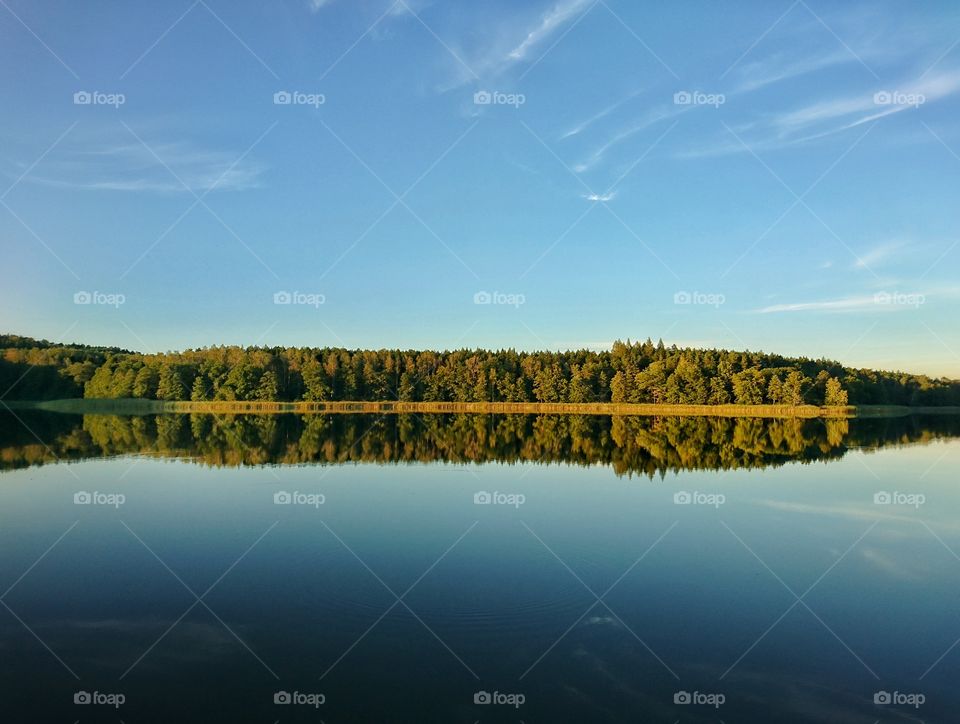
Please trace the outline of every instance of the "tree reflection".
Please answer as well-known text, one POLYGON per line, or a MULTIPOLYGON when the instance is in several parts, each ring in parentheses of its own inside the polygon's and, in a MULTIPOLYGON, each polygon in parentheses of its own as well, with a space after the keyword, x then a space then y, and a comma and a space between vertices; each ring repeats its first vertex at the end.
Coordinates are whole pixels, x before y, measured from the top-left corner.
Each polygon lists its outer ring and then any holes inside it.
POLYGON ((662 475, 669 471, 745 469, 840 458, 850 448, 870 449, 929 441, 960 434, 960 418, 940 416, 869 419, 764 419, 758 418, 475 415, 218 415, 206 414, 135 416, 95 415, 76 416, 24 411, 0 416, 0 468, 9 469, 67 460, 133 455, 184 458, 212 466, 368 463, 450 462, 454 463, 525 462, 611 466, 617 475, 662 475))

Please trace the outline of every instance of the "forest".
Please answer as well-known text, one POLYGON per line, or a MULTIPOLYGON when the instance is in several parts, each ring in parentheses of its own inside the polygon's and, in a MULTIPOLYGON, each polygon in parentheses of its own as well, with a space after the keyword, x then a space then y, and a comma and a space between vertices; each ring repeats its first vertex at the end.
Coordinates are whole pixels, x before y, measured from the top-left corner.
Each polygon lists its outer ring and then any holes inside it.
POLYGON ((359 350, 332 348, 216 346, 177 352, 145 354, 114 347, 63 345, 12 335, 0 335, 0 400, 41 400, 75 398, 138 398, 164 400, 393 401, 488 402, 600 402, 668 404, 885 405, 960 405, 960 381, 905 373, 852 368, 824 359, 790 358, 763 352, 686 348, 651 342, 615 342, 610 351, 578 351, 457 350, 453 351, 359 350))

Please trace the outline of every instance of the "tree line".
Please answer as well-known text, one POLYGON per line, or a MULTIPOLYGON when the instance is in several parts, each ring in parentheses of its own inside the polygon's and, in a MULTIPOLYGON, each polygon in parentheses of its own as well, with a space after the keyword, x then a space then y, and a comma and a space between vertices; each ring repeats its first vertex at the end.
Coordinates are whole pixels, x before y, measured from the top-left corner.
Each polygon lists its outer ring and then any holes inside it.
POLYGON ((846 367, 835 361, 792 358, 760 352, 683 348, 651 342, 615 342, 610 351, 521 352, 512 349, 436 351, 388 350, 351 350, 340 348, 258 347, 219 346, 147 355, 116 348, 58 345, 22 337, 0 336, 0 399, 135 398, 166 400, 393 401, 490 402, 598 402, 687 404, 757 404, 842 406, 847 404, 960 405, 960 382, 950 379, 846 367))

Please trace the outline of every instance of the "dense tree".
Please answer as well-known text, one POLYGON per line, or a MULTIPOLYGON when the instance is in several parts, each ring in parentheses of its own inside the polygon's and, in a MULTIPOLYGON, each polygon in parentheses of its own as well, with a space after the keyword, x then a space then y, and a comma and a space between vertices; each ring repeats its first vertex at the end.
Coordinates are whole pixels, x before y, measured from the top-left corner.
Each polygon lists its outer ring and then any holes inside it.
POLYGON ((728 382, 724 377, 718 375, 710 379, 710 390, 708 400, 708 404, 729 404, 731 399, 728 382))
POLYGON ((789 405, 799 405, 804 403, 804 396, 806 391, 809 387, 810 380, 801 372, 797 370, 793 370, 787 376, 783 384, 783 403, 789 405))
POLYGON ((151 399, 156 399, 159 380, 159 373, 156 367, 152 365, 145 365, 140 369, 135 378, 132 390, 133 397, 151 399))
POLYGON ((825 389, 824 404, 828 406, 846 406, 848 403, 848 393, 842 387, 841 383, 835 377, 830 377, 825 384, 825 389))
POLYGON ((323 401, 333 399, 333 391, 328 381, 328 373, 316 360, 312 360, 302 367, 302 378, 304 387, 303 398, 309 401, 323 401))
POLYGON ((187 398, 187 386, 184 380, 181 365, 165 363, 160 370, 158 384, 156 394, 157 399, 164 400, 183 400, 187 398))
POLYGON ((210 399, 211 385, 209 381, 204 375, 200 374, 195 379, 191 391, 190 399, 194 401, 203 401, 210 399))
POLYGON ((444 351, 216 347, 147 355, 111 348, 60 346, 20 337, 0 336, 0 389, 11 399, 48 399, 73 397, 220 400, 354 400, 665 403, 684 404, 829 404, 960 405, 960 382, 903 373, 847 368, 835 362, 761 353, 669 347, 662 342, 616 342, 610 351, 535 352, 470 350, 444 351))
POLYGON ((766 397, 769 404, 784 404, 784 390, 782 381, 778 374, 773 374, 770 378, 767 387, 766 397))
POLYGON ((268 370, 261 376, 257 386, 254 399, 268 401, 279 399, 279 387, 276 375, 272 370, 268 370))
POLYGON ((733 379, 733 383, 734 400, 736 404, 749 405, 757 405, 763 403, 762 380, 762 376, 758 370, 752 368, 740 372, 734 375, 733 379))

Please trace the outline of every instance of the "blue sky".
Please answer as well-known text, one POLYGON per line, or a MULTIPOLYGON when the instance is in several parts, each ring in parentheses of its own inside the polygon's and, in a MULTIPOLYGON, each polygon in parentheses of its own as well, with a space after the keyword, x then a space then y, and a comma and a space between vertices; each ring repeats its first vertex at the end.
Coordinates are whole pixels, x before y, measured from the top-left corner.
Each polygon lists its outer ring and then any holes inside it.
POLYGON ((584 0, 324 0, 84 3, 5 0, 0 5, 0 94, 0 230, 5 262, 0 273, 0 330, 42 337, 155 351, 221 343, 414 348, 600 348, 627 337, 838 359, 846 363, 960 377, 960 113, 960 7, 954 3, 692 2, 661 4, 584 0))

